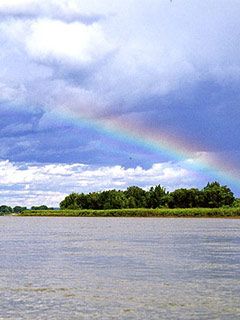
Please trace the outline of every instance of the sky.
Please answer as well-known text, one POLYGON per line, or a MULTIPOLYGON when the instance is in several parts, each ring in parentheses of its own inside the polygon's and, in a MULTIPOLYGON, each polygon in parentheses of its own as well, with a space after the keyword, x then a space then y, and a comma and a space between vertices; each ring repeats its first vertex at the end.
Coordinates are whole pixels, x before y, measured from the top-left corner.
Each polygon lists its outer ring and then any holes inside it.
POLYGON ((0 204, 33 206, 43 204, 56 207, 70 192, 89 192, 110 189, 124 189, 133 184, 146 189, 153 185, 160 184, 170 191, 179 188, 203 187, 210 181, 216 180, 232 189, 236 196, 240 196, 240 89, 240 43, 239 39, 240 21, 240 1, 236 0, 125 0, 87 0, 0 0, 0 204))

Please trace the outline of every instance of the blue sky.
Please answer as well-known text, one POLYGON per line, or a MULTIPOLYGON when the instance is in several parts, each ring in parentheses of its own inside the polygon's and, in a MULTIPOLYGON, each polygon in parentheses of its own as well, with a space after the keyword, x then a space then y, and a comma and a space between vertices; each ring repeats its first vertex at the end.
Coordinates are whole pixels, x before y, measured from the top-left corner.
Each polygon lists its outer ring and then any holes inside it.
MULTIPOLYGON (((239 177, 240 149, 240 114, 239 110, 240 96, 240 52, 239 29, 240 2, 236 0, 187 1, 183 0, 119 1, 45 0, 0 0, 0 179, 0 203, 33 205, 43 203, 56 206, 70 191, 86 192, 111 188, 123 188, 135 184, 145 188, 160 183, 170 190, 181 187, 203 187, 208 181, 220 178, 216 173, 194 170, 188 163, 197 162, 204 155, 205 159, 217 159, 219 174, 225 165, 224 173, 239 177), (191 147, 192 157, 180 160, 167 153, 154 151, 141 144, 108 134, 81 120, 87 118, 96 121, 115 121, 160 136, 165 133, 191 147)), ((240 186, 223 177, 220 182, 229 185, 239 197, 240 186)))

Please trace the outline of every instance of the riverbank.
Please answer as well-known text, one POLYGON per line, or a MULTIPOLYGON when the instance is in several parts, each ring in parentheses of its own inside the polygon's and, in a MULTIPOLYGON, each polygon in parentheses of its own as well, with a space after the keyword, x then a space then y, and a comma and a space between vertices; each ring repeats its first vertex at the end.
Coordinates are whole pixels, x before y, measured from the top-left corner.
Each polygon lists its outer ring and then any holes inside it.
POLYGON ((179 208, 171 209, 167 208, 153 209, 146 209, 126 209, 104 210, 28 210, 18 215, 21 216, 43 216, 76 217, 214 217, 218 218, 219 217, 223 218, 225 217, 240 218, 240 208, 179 208))

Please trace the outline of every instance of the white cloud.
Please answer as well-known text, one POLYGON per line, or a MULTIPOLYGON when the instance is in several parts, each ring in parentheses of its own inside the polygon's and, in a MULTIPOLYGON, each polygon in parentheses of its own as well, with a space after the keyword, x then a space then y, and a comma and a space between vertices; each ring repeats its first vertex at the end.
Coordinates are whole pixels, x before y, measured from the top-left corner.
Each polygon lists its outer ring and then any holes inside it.
POLYGON ((72 192, 85 192, 98 191, 115 188, 116 189, 125 189, 131 185, 137 185, 146 188, 154 185, 161 184, 169 190, 181 187, 186 187, 193 186, 196 181, 196 175, 192 172, 182 167, 176 163, 158 163, 146 170, 141 167, 129 168, 125 168, 121 166, 110 166, 94 167, 77 163, 75 164, 47 164, 43 165, 39 164, 30 164, 12 163, 9 161, 0 161, 0 179, 1 183, 0 204, 5 202, 9 205, 21 205, 27 206, 38 205, 43 203, 52 206, 58 206, 59 202, 68 194, 72 192))
POLYGON ((19 100, 19 90, 15 88, 9 87, 4 83, 1 83, 0 81, 0 101, 9 101, 13 102, 19 100))
POLYGON ((60 63, 68 63, 86 65, 100 59, 112 49, 110 45, 107 41, 101 28, 97 23, 91 25, 87 25, 77 22, 72 23, 71 24, 56 20, 43 19, 35 21, 31 26, 31 31, 29 36, 26 40, 26 47, 31 56, 35 58, 39 58, 41 61, 48 60, 60 63))
POLYGON ((7 13, 8 12, 21 12, 28 9, 37 4, 37 1, 35 0, 10 0, 12 1, 5 0, 1 0, 0 6, 0 10, 3 12, 7 13))

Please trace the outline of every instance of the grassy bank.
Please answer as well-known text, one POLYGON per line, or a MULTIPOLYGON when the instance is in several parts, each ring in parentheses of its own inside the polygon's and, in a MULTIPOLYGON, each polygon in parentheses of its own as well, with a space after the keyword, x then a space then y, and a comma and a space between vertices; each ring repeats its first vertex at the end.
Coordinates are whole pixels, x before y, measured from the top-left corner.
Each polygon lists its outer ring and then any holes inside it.
POLYGON ((240 208, 190 208, 184 209, 180 208, 174 209, 163 208, 159 209, 146 209, 126 209, 104 210, 40 210, 31 210, 25 211, 19 216, 39 216, 80 217, 231 217, 240 218, 240 208))

